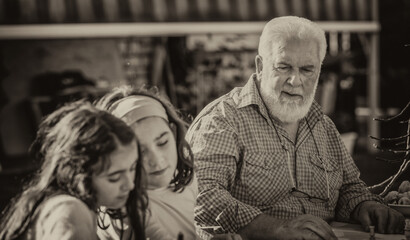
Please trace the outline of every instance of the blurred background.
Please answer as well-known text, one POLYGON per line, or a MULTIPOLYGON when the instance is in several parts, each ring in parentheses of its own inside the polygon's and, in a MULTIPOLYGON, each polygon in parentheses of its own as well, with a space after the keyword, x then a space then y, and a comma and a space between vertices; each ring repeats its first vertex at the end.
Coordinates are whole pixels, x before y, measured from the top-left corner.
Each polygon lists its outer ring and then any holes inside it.
POLYGON ((407 124, 375 122, 373 117, 386 118, 397 115, 410 100, 410 45, 410 11, 410 0, 159 0, 0 0, 0 195, 0 210, 19 189, 25 179, 35 172, 39 164, 30 158, 27 151, 35 136, 39 122, 46 115, 65 102, 80 98, 95 99, 114 87, 125 84, 155 86, 184 114, 193 118, 206 104, 237 86, 243 86, 254 71, 254 62, 260 33, 266 21, 278 16, 291 15, 306 17, 316 22, 325 30, 328 43, 328 52, 322 67, 316 99, 335 123, 362 174, 362 179, 369 185, 378 183, 396 172, 401 163, 376 160, 376 156, 391 158, 391 153, 384 153, 371 146, 376 142, 368 137, 396 137, 407 133, 407 124))

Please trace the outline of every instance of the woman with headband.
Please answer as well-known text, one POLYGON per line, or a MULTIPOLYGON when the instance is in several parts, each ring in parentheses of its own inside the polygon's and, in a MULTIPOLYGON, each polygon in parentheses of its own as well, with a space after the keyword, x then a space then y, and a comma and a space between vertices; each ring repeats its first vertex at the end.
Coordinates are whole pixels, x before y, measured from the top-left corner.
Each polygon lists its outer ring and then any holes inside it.
POLYGON ((193 173, 193 157, 189 146, 184 138, 188 124, 180 118, 172 105, 166 101, 147 91, 137 91, 129 87, 123 87, 114 90, 106 95, 96 103, 97 107, 108 111, 128 124, 134 130, 140 143, 144 167, 147 174, 147 190, 149 201, 149 209, 146 226, 146 236, 152 240, 157 239, 164 239, 163 232, 167 233, 169 239, 177 239, 181 233, 185 239, 196 239, 194 220, 194 206, 198 192, 196 179, 193 173))

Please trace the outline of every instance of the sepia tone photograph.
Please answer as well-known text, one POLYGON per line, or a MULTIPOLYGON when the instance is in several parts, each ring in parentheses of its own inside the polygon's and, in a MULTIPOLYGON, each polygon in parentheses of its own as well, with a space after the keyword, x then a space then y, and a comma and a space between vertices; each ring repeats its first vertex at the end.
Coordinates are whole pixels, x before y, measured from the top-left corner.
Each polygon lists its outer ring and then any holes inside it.
POLYGON ((209 239, 241 240, 262 239, 363 239, 410 240, 410 0, 0 0, 0 240, 25 239, 104 240, 186 240, 209 239))

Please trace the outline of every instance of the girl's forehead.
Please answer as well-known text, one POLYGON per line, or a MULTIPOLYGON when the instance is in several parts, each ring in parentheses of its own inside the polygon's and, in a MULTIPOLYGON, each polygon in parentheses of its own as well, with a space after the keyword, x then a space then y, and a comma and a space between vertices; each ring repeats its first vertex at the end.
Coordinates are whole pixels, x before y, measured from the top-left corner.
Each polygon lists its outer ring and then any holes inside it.
POLYGON ((130 166, 134 164, 137 159, 139 158, 138 154, 137 141, 133 141, 128 144, 123 144, 117 145, 117 147, 107 158, 107 159, 110 163, 110 165, 106 170, 107 173, 117 170, 130 167, 130 166))
POLYGON ((171 132, 170 126, 169 126, 168 122, 160 117, 150 117, 141 120, 133 124, 132 127, 140 143, 143 144, 146 142, 151 142, 155 141, 161 136, 165 133, 170 132, 171 132))
MULTIPOLYGON (((153 117, 148 117, 140 120, 132 124, 132 127, 135 131, 136 129, 139 131, 149 129, 152 131, 153 130, 158 130, 169 129, 169 123, 164 119, 160 117, 156 116, 151 116, 153 117)), ((139 132, 135 132, 136 134, 139 132)))

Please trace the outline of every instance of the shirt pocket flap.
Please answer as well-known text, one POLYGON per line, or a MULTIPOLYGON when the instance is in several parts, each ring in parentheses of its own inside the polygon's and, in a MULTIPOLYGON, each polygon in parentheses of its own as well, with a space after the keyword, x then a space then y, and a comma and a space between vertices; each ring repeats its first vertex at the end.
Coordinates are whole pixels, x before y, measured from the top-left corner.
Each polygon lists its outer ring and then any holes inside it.
POLYGON ((282 165, 285 163, 284 155, 280 153, 274 152, 253 152, 255 153, 250 152, 252 153, 247 153, 244 159, 245 159, 246 163, 250 165, 260 167, 264 169, 272 169, 282 165))
POLYGON ((330 172, 335 171, 339 169, 339 166, 337 162, 336 163, 336 159, 331 156, 327 155, 323 156, 319 156, 318 154, 311 154, 310 157, 310 162, 317 167, 323 169, 323 170, 326 169, 326 171, 330 172))

